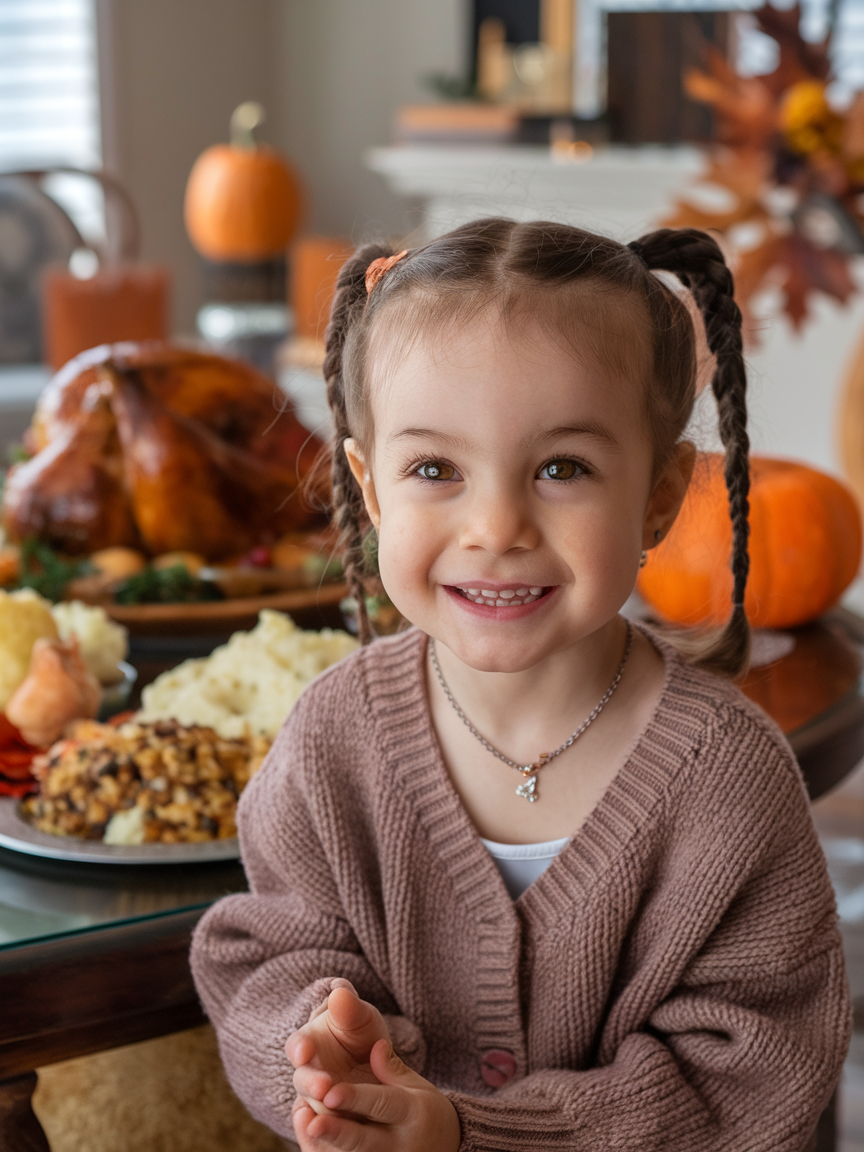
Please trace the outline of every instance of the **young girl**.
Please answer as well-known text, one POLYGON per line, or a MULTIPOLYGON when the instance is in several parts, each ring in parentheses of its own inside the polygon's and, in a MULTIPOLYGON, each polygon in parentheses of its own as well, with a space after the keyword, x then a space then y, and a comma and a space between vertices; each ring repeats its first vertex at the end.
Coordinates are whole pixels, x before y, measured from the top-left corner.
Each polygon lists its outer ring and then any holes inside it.
POLYGON ((658 231, 628 246, 565 225, 488 219, 461 228, 410 253, 363 248, 342 269, 327 338, 325 373, 336 423, 332 498, 366 640, 364 538, 375 527, 382 584, 413 629, 373 643, 320 676, 299 701, 240 805, 240 838, 251 893, 227 897, 205 915, 193 941, 192 966, 233 1086, 254 1115, 308 1151, 431 1152, 804 1150, 837 1081, 850 1033, 849 1005, 834 903, 799 771, 779 729, 717 672, 735 675, 746 665, 748 447, 740 324, 731 278, 715 241, 696 231, 658 231), (619 616, 647 552, 669 532, 690 480, 695 449, 681 438, 694 402, 697 340, 687 307, 654 271, 674 273, 696 298, 712 353, 733 529, 733 607, 728 628, 689 663, 665 641, 619 616))

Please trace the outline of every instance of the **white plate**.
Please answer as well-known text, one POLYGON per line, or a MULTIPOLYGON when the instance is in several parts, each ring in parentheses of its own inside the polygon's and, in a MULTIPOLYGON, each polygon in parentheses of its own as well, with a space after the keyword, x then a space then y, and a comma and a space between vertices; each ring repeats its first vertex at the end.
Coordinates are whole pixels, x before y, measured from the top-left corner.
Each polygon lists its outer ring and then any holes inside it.
POLYGON ((89 863, 136 865, 198 863, 239 859, 239 846, 236 838, 193 843, 167 844, 153 843, 136 846, 107 845, 100 841, 57 836, 40 832, 20 817, 17 810, 19 801, 13 798, 0 798, 0 847, 38 857, 89 863))

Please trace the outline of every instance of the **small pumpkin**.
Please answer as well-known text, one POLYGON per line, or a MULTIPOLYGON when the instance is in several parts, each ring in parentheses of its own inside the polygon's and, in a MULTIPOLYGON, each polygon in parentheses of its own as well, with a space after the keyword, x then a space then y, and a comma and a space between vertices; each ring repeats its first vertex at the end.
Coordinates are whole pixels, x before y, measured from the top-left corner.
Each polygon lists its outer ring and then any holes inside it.
POLYGON ((253 131, 264 119, 263 107, 254 102, 248 102, 236 108, 231 119, 231 143, 212 146, 200 155, 193 166, 186 187, 184 214, 187 231, 194 246, 206 258, 219 262, 253 262, 266 260, 283 251, 297 230, 302 210, 302 194, 298 177, 277 151, 255 141, 253 131))
MULTIPOLYGON (((862 524, 856 499, 844 484, 811 466, 780 459, 753 456, 751 462, 750 521, 750 571, 745 599, 746 614, 753 627, 776 628, 793 627, 814 619, 834 605, 857 574, 861 558, 862 524)), ((731 613, 732 577, 730 567, 732 532, 721 454, 700 454, 692 482, 680 513, 665 541, 650 551, 637 585, 642 596, 662 617, 682 625, 723 625, 731 613)))

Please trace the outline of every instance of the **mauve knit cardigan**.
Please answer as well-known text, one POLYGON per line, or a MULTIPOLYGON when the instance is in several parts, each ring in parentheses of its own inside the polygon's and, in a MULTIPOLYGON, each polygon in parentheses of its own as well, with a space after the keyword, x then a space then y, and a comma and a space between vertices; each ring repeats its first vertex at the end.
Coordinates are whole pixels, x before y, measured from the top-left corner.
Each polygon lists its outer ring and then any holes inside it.
POLYGON ((401 1057, 450 1096, 462 1123, 461 1152, 524 1152, 529 1149, 641 1152, 778 1152, 804 1149, 838 1079, 850 1034, 850 1007, 833 896, 798 766, 777 727, 732 685, 689 666, 665 645, 666 685, 654 715, 598 806, 545 873, 514 904, 451 784, 431 726, 424 680, 425 635, 414 630, 365 648, 321 675, 301 697, 239 805, 240 842, 251 891, 222 899, 201 920, 191 949, 193 972, 206 1011, 215 1025, 228 1078, 252 1114, 280 1133, 291 1136, 292 1072, 283 1044, 327 994, 333 977, 345 977, 384 1013, 401 1057), (501 1088, 489 1088, 482 1075, 483 1056, 492 1049, 513 1053, 516 1074, 501 1088))

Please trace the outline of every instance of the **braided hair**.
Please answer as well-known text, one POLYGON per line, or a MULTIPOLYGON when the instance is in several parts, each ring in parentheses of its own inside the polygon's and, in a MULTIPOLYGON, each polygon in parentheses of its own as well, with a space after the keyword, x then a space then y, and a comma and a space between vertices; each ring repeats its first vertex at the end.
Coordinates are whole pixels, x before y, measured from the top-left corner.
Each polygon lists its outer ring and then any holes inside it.
POLYGON ((367 298, 365 279, 367 267, 374 259, 391 255, 391 250, 375 243, 359 248, 341 268, 337 281, 329 321, 325 333, 325 355, 323 373, 327 388, 327 398, 334 422, 334 441, 331 447, 331 498, 333 517, 338 536, 338 545, 350 594, 355 598, 358 606, 358 633, 362 644, 369 643, 372 634, 366 602, 371 574, 366 571, 367 565, 364 542, 370 526, 361 490, 350 469, 344 449, 344 441, 352 435, 348 420, 343 363, 346 337, 365 309, 367 298))
POLYGON ((718 245, 706 234, 692 229, 655 231, 628 246, 568 225, 545 222, 522 224, 499 217, 469 223, 411 252, 388 269, 372 291, 367 292, 366 272, 372 262, 395 254, 385 245, 364 245, 344 265, 338 278, 325 343, 324 373, 336 430, 331 448, 332 508, 349 589, 357 601, 360 639, 365 643, 372 637, 365 598, 378 589, 376 574, 370 572, 363 542, 371 528, 359 486, 349 468, 343 441, 352 436, 368 447, 372 431, 367 374, 372 345, 382 331, 388 340, 413 337, 419 329, 467 317, 494 303, 504 313, 533 305, 542 323, 579 326, 579 338, 619 371, 631 371, 634 363, 648 393, 646 408, 653 442, 655 474, 659 474, 682 435, 693 410, 697 367, 696 338, 689 312, 675 292, 652 272, 669 271, 692 293, 704 320, 709 348, 717 361, 711 386, 717 402, 733 531, 733 613, 723 632, 686 651, 693 663, 732 676, 745 668, 749 651, 749 631, 743 605, 748 569, 749 445, 746 428, 746 377, 742 353, 741 316, 733 297, 733 281, 718 245), (617 313, 619 330, 622 301, 626 306, 627 340, 604 338, 617 313), (645 339, 637 335, 642 317, 645 339), (386 326, 377 322, 386 311, 386 326))
POLYGON ((694 229, 660 229, 628 245, 650 270, 662 270, 674 273, 682 284, 691 291, 703 318, 708 346, 716 361, 711 383, 718 410, 720 435, 725 451, 725 479, 733 531, 731 567, 733 576, 732 615, 723 633, 710 651, 710 661, 705 653, 701 661, 721 670, 741 671, 749 657, 750 633, 744 606, 745 589, 749 570, 749 439, 747 431, 746 378, 742 344, 742 316, 734 297, 733 277, 715 240, 705 233, 694 229))

